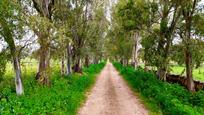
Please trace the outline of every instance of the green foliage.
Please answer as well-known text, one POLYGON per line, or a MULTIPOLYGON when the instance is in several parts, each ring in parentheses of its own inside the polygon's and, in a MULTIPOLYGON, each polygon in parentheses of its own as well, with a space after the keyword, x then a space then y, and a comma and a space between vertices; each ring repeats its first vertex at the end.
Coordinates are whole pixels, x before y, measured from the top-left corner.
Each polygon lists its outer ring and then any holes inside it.
POLYGON ((119 18, 122 25, 124 29, 128 31, 141 29, 142 27, 143 24, 144 26, 147 22, 149 18, 149 9, 151 5, 146 4, 148 3, 151 4, 151 3, 144 0, 145 1, 139 0, 135 1, 133 0, 129 0, 125 2, 124 1, 120 1, 117 6, 117 8, 116 6, 117 10, 116 13, 118 18, 119 18))
POLYGON ((108 54, 111 56, 119 57, 121 59, 127 59, 131 58, 132 54, 129 52, 132 52, 134 44, 134 42, 129 33, 125 33, 125 32, 116 28, 114 28, 116 29, 112 31, 114 32, 110 32, 109 35, 110 37, 111 35, 110 41, 107 42, 109 42, 107 48, 108 46, 108 51, 106 51, 110 53, 108 54))
POLYGON ((114 63, 114 65, 120 72, 124 77, 125 80, 129 83, 131 87, 137 91, 148 100, 149 103, 156 103, 157 106, 162 109, 163 114, 172 115, 200 115, 204 114, 203 106, 204 102, 204 98, 203 97, 204 93, 203 91, 195 92, 197 93, 192 93, 188 92, 185 88, 177 84, 171 84, 158 80, 153 73, 148 73, 143 70, 139 69, 135 71, 134 68, 128 67, 124 67, 118 63, 114 63))
MULTIPOLYGON (((197 68, 201 66, 201 65, 204 60, 204 42, 202 40, 198 39, 192 39, 191 41, 190 50, 192 54, 192 62, 193 60, 192 65, 195 66, 197 68)), ((176 62, 180 65, 184 64, 185 62, 185 58, 184 60, 185 54, 184 56, 185 52, 185 47, 183 46, 186 46, 182 43, 177 44, 173 45, 171 50, 171 54, 170 56, 172 60, 176 62)))
POLYGON ((4 51, 0 52, 0 83, 3 79, 3 77, 5 73, 6 68, 6 64, 8 60, 7 58, 8 58, 6 50, 2 50, 4 51))
POLYGON ((24 80, 25 91, 25 95, 21 96, 22 97, 17 97, 14 91, 16 91, 14 89, 9 86, 3 89, 0 94, 0 114, 64 114, 75 115, 77 111, 77 110, 85 99, 85 94, 88 89, 94 84, 95 80, 95 74, 99 72, 104 66, 106 64, 102 63, 96 65, 92 65, 91 64, 89 68, 84 68, 83 73, 83 75, 75 74, 68 76, 62 77, 57 71, 53 73, 51 86, 49 87, 38 85, 36 81, 33 76, 27 76, 24 80))
POLYGON ((159 39, 159 31, 161 30, 157 29, 154 29, 152 34, 148 35, 144 35, 144 39, 142 39, 141 44, 143 47, 144 52, 143 56, 143 60, 145 60, 146 61, 148 65, 153 66, 159 66, 159 64, 161 60, 160 61, 159 57, 160 59, 159 52, 157 52, 158 45, 159 39))

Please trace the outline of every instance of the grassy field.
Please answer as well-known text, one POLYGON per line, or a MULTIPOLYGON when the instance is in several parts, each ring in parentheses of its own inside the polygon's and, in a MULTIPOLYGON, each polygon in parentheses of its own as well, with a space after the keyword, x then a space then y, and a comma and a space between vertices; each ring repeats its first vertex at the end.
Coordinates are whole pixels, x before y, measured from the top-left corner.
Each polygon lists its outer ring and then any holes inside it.
MULTIPOLYGON (((198 68, 193 70, 193 76, 195 80, 199 80, 204 82, 204 65, 202 65, 202 66, 198 68)), ((172 69, 171 73, 174 74, 181 75, 182 72, 184 70, 185 66, 173 65, 172 65, 171 69, 172 69)), ((182 73, 183 76, 185 76, 185 71, 183 75, 182 73)))
MULTIPOLYGON (((34 59, 27 58, 22 60, 21 61, 21 68, 23 77, 25 76, 29 76, 37 73, 38 65, 38 61, 34 59)), ((14 76, 13 65, 9 62, 8 61, 6 68, 6 72, 4 76, 4 78, 13 78, 14 76)), ((59 70, 60 68, 60 62, 56 60, 54 61, 55 60, 51 60, 51 70, 59 70)))
MULTIPOLYGON (((204 83, 204 65, 202 65, 202 66, 196 69, 194 68, 193 72, 193 76, 195 80, 203 81, 204 83)), ((177 65, 173 64, 175 65, 172 64, 170 69, 170 73, 173 74, 177 75, 181 75, 182 72, 185 68, 185 66, 177 65)), ((144 64, 140 64, 141 67, 144 68, 144 64)), ((183 76, 185 76, 185 72, 186 73, 185 71, 182 75, 183 76)), ((156 69, 156 67, 153 68, 156 69)))
POLYGON ((3 81, 0 84, 0 115, 21 114, 44 114, 42 115, 49 114, 57 114, 62 115, 60 114, 75 115, 78 109, 86 98, 85 94, 87 90, 89 90, 94 83, 95 82, 96 74, 100 72, 100 70, 104 67, 105 63, 90 65, 89 68, 83 68, 83 74, 73 74, 70 76, 60 76, 59 64, 54 62, 51 63, 52 67, 51 68, 52 73, 51 76, 51 86, 43 86, 38 84, 35 79, 35 75, 37 70, 37 63, 30 61, 33 63, 26 63, 24 67, 22 65, 22 72, 23 76, 22 77, 24 89, 24 95, 20 97, 16 96, 15 91, 14 78, 12 69, 11 64, 7 64, 6 74, 3 81))

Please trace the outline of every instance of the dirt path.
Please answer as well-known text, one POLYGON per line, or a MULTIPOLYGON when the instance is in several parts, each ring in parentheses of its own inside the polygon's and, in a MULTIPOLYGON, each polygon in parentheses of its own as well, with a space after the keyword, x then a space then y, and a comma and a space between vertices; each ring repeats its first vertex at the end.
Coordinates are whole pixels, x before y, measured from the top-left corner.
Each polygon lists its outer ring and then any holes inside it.
POLYGON ((115 69, 111 63, 108 63, 98 77, 95 85, 87 99, 87 100, 83 107, 79 110, 79 115, 146 115, 149 113, 148 112, 141 103, 140 103, 138 98, 134 96, 133 92, 130 89, 119 75, 119 74, 115 69))

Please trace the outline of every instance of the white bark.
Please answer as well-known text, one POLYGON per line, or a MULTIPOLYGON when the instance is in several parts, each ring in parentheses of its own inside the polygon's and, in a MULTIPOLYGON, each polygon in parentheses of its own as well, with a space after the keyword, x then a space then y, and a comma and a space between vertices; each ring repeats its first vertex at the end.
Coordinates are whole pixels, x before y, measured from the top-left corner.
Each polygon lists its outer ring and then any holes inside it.
POLYGON ((134 64, 135 68, 137 68, 139 64, 139 59, 138 61, 140 46, 139 48, 141 38, 140 37, 139 33, 137 31, 134 35, 135 44, 134 45, 134 64))
POLYGON ((70 42, 67 46, 67 68, 66 69, 67 75, 70 75, 71 73, 71 46, 70 42))
POLYGON ((24 93, 23 88, 21 77, 21 72, 20 65, 19 61, 17 57, 15 57, 14 60, 14 66, 16 77, 15 78, 16 92, 17 95, 22 95, 24 93))

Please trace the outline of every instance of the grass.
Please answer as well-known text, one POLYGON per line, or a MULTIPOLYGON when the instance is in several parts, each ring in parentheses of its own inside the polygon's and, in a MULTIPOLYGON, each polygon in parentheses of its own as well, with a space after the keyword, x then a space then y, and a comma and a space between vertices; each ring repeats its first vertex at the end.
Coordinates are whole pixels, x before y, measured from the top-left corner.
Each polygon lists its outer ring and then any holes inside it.
MULTIPOLYGON (((193 70, 193 74, 194 80, 203 81, 204 83, 204 65, 202 65, 202 66, 196 69, 195 67, 193 70)), ((172 74, 181 75, 182 72, 185 68, 185 66, 178 65, 174 64, 171 65, 171 69, 170 73, 172 74)), ((140 64, 141 67, 144 68, 144 64, 140 64)), ((182 76, 186 76, 185 72, 186 73, 185 71, 182 75, 182 76)), ((156 68, 155 66, 154 68, 156 68)))
POLYGON ((120 64, 116 63, 114 63, 114 65, 133 90, 138 93, 140 97, 142 97, 144 104, 148 106, 146 107, 151 111, 150 114, 160 114, 160 112, 165 115, 203 115, 204 113, 204 91, 202 90, 198 92, 192 93, 188 92, 185 88, 177 84, 172 84, 158 80, 153 73, 148 73, 141 69, 135 70, 131 67, 125 67, 120 64))
POLYGON ((90 65, 89 68, 83 68, 83 75, 77 74, 73 74, 70 76, 66 76, 62 77, 59 73, 60 73, 58 67, 53 67, 51 81, 51 87, 43 86, 38 84, 34 78, 34 71, 37 71, 33 69, 27 71, 26 75, 24 71, 23 80, 23 81, 25 93, 24 95, 19 97, 15 95, 15 91, 14 82, 10 75, 12 74, 10 72, 6 73, 6 77, 3 82, 4 85, 0 86, 2 89, 0 93, 0 114, 56 114, 61 114, 74 115, 76 114, 78 109, 84 101, 86 97, 85 94, 87 90, 91 88, 91 87, 94 83, 96 78, 96 74, 100 72, 100 70, 104 67, 105 63, 100 63, 102 64, 90 65))
MULTIPOLYGON (((203 81, 204 83, 204 67, 202 64, 202 66, 196 69, 194 68, 193 72, 193 76, 195 80, 203 81)), ((171 69, 172 69, 171 73, 174 74, 180 75, 184 69, 186 67, 177 65, 172 65, 171 69)), ((181 75, 185 76, 185 72, 181 75)))

